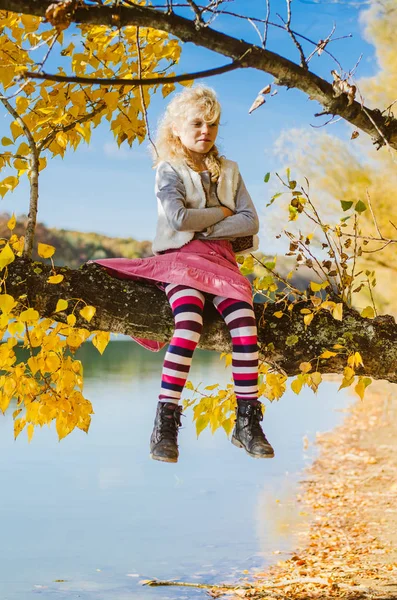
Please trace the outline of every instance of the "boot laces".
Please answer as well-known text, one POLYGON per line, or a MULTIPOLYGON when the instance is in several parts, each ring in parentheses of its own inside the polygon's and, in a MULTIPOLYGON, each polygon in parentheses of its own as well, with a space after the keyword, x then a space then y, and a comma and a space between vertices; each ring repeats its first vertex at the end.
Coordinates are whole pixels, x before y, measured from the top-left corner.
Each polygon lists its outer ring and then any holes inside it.
POLYGON ((163 409, 159 425, 160 434, 162 438, 173 439, 176 441, 178 428, 181 427, 181 415, 182 407, 178 406, 175 410, 166 409, 166 408, 163 409))
POLYGON ((261 405, 255 406, 250 406, 247 412, 247 417, 244 421, 244 428, 249 426, 253 437, 260 436, 258 437, 263 437, 263 432, 260 423, 263 419, 263 415, 261 405))

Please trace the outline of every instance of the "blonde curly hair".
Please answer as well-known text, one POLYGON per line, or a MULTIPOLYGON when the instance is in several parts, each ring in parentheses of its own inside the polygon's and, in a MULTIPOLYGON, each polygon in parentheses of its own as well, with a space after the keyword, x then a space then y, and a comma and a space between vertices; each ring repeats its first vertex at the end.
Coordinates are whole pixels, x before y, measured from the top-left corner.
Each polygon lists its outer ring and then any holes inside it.
MULTIPOLYGON (((161 161, 184 161, 189 167, 194 168, 191 156, 181 142, 179 138, 174 132, 174 125, 182 122, 190 108, 196 107, 198 112, 206 122, 211 123, 219 121, 221 113, 221 107, 214 90, 208 87, 201 85, 197 85, 191 88, 187 88, 178 94, 170 101, 162 118, 159 123, 155 144, 157 152, 154 157, 154 164, 156 165, 161 161)), ((217 181, 220 175, 221 168, 220 155, 215 144, 210 151, 205 155, 204 163, 210 173, 212 181, 217 181)))

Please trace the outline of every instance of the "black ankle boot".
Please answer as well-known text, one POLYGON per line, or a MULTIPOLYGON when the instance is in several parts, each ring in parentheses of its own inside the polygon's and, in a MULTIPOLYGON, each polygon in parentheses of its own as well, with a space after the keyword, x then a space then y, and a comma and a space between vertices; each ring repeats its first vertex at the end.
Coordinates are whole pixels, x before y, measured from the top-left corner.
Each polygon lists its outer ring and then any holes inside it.
POLYGON ((232 442, 236 447, 244 448, 249 455, 255 458, 270 458, 274 457, 274 451, 262 430, 260 423, 263 419, 262 406, 260 402, 243 401, 238 401, 237 407, 235 427, 232 436, 232 442))
POLYGON ((181 425, 181 417, 182 407, 170 402, 158 402, 156 415, 154 423, 154 427, 150 441, 150 457, 155 460, 176 463, 179 455, 177 441, 178 429, 181 425))

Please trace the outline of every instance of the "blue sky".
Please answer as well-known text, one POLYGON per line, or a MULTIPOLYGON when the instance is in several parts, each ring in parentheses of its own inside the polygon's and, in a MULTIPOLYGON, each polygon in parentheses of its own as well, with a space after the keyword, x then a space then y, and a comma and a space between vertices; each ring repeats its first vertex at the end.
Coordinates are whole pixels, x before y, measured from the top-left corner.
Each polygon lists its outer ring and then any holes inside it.
MULTIPOLYGON (((69 151, 63 160, 59 158, 51 160, 46 170, 41 173, 39 208, 39 220, 51 227, 96 232, 111 236, 153 239, 156 221, 156 201, 153 191, 154 175, 146 141, 139 146, 117 148, 106 122, 93 132, 90 146, 82 147, 75 152, 69 151)), ((215 88, 223 107, 222 121, 218 141, 223 153, 237 162, 262 220, 261 248, 266 250, 266 217, 265 206, 269 198, 269 188, 263 181, 264 173, 281 169, 282 164, 274 149, 275 143, 283 130, 299 127, 317 135, 311 124, 319 124, 313 115, 319 110, 319 105, 311 101, 300 91, 278 88, 277 96, 267 97, 267 103, 249 116, 248 110, 259 90, 273 80, 267 74, 250 69, 236 71, 201 81, 215 88)), ((336 36, 354 34, 352 38, 340 40, 329 46, 347 72, 363 53, 363 58, 356 73, 358 77, 371 75, 378 70, 373 47, 365 40, 359 18, 361 10, 353 3, 343 0, 292 0, 293 15, 292 24, 294 29, 316 41, 325 38, 336 22, 336 36)), ((183 44, 182 59, 177 67, 177 72, 200 70, 228 63, 228 59, 190 44, 183 44)), ((11 194, 7 194, 0 204, 0 210, 19 214, 28 212, 28 186, 24 182, 11 194)), ((233 36, 257 43, 257 34, 249 24, 224 17, 216 21, 214 26, 233 36)), ((283 31, 270 28, 269 32, 268 49, 299 62, 296 48, 283 31)), ((226 7, 243 14, 264 17, 266 8, 265 0, 236 0, 226 7)), ((335 65, 323 54, 319 59, 316 55, 310 64, 312 71, 331 81, 330 71, 335 65)), ((150 129, 155 130, 157 121, 167 102, 160 93, 153 98, 149 111, 150 129)), ((344 123, 332 125, 332 133, 348 140, 352 128, 344 123)), ((272 0, 272 20, 280 22, 275 12, 285 15, 285 0, 272 0)), ((5 117, 1 120, 0 137, 7 134, 5 117)))

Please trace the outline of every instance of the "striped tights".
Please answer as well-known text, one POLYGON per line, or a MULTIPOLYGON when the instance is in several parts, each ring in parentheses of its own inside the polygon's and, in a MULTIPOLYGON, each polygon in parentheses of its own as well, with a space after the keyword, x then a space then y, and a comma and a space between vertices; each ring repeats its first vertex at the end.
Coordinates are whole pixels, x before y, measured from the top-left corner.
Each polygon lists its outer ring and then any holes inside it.
MULTIPOLYGON (((164 288, 175 319, 175 331, 165 356, 162 374, 160 400, 177 404, 181 396, 189 371, 194 351, 199 341, 203 325, 203 312, 205 300, 204 296, 200 291, 181 285, 169 284, 164 288)), ((213 302, 216 308, 223 318, 230 332, 232 340, 232 369, 234 384, 234 389, 237 399, 256 400, 258 393, 258 361, 257 330, 255 316, 251 305, 247 302, 215 296, 213 302)))

